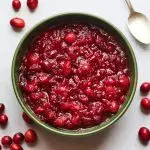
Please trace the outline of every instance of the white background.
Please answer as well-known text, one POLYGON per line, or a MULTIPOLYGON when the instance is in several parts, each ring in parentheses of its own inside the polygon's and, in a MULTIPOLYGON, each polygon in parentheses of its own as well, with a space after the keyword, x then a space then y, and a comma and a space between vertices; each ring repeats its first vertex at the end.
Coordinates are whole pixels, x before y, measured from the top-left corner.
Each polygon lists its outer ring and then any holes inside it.
MULTIPOLYGON (((26 6, 26 0, 22 0, 22 6, 21 10, 17 13, 12 10, 11 5, 11 0, 1 0, 0 3, 0 102, 3 102, 6 106, 6 113, 9 117, 9 122, 8 126, 4 129, 0 129, 0 138, 4 135, 12 135, 16 132, 20 131, 25 132, 27 128, 32 127, 25 124, 21 116, 22 111, 15 97, 12 86, 11 81, 11 64, 14 52, 17 45, 20 40, 27 31, 34 25, 43 19, 59 13, 66 12, 81 12, 88 13, 102 17, 109 21, 119 28, 123 32, 130 42, 134 50, 137 60, 138 64, 139 74, 138 87, 133 102, 128 110, 122 118, 115 124, 100 134, 89 137, 79 138, 75 138, 61 137, 57 136, 38 127, 34 125, 32 126, 37 132, 39 137, 39 141, 35 146, 29 147, 23 144, 25 150, 92 150, 150 150, 150 144, 147 146, 143 146, 139 141, 137 135, 138 129, 142 126, 146 126, 150 128, 150 115, 143 114, 140 109, 139 105, 141 97, 139 90, 139 86, 142 81, 150 81, 150 46, 145 46, 138 43, 130 34, 127 28, 127 19, 129 14, 128 9, 126 5, 124 0, 38 0, 40 1, 38 9, 33 13, 28 10, 26 6), (15 16, 24 18, 26 22, 26 26, 24 30, 20 32, 13 31, 9 24, 10 19, 15 16)), ((150 0, 137 0, 132 2, 136 10, 144 13, 150 18, 150 0)))

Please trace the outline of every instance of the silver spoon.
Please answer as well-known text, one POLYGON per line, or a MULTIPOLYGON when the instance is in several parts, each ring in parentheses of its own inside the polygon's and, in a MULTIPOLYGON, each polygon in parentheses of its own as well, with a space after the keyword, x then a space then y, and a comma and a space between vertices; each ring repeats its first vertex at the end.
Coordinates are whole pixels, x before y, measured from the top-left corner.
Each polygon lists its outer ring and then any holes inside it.
POLYGON ((147 17, 143 14, 135 11, 134 10, 130 1, 131 0, 125 0, 129 8, 130 12, 130 14, 128 20, 128 27, 131 33, 136 39, 142 43, 146 44, 150 44, 150 22, 147 17))

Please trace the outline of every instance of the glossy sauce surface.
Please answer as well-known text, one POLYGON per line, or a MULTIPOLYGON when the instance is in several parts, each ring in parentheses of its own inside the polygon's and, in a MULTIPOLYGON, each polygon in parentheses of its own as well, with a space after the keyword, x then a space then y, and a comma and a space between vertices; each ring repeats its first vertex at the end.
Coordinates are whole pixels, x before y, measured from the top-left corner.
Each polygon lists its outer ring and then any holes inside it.
POLYGON ((127 93, 130 85, 130 70, 129 70, 127 58, 124 52, 124 48, 120 45, 117 39, 112 35, 92 25, 80 23, 74 23, 51 27, 33 39, 28 48, 28 51, 22 59, 22 61, 19 72, 19 84, 22 90, 26 102, 40 119, 48 124, 57 128, 71 129, 88 128, 102 123, 117 113, 121 106, 125 102, 127 93))

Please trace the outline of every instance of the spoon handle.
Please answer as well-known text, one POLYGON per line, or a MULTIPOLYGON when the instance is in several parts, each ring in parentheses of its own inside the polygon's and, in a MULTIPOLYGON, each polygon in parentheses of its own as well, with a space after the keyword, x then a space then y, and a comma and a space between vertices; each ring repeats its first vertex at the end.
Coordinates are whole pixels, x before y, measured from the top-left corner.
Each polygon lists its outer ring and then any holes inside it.
POLYGON ((125 0, 128 6, 131 13, 134 12, 133 6, 132 5, 130 1, 131 0, 125 0))

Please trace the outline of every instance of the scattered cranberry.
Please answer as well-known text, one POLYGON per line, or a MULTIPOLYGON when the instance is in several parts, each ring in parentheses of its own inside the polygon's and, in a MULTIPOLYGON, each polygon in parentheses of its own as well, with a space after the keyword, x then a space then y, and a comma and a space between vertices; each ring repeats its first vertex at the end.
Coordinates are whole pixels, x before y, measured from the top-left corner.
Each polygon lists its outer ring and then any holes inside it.
POLYGON ((142 83, 142 84, 140 88, 141 92, 146 93, 150 91, 150 83, 146 82, 142 83))
POLYGON ((30 124, 34 123, 33 122, 31 118, 24 112, 23 111, 22 116, 23 120, 27 123, 30 124))
POLYGON ((25 23, 23 19, 19 18, 14 18, 10 20, 10 23, 12 27, 16 28, 21 29, 25 27, 25 23))
POLYGON ((5 105, 1 103, 0 104, 0 113, 2 113, 5 109, 5 105))
POLYGON ((27 0, 27 5, 29 9, 33 10, 37 8, 38 4, 38 0, 27 0))
POLYGON ((22 143, 24 139, 24 135, 23 134, 19 132, 20 133, 16 133, 13 137, 13 142, 17 144, 18 144, 22 143))
POLYGON ((25 137, 25 141, 28 143, 35 143, 37 140, 37 135, 35 131, 31 129, 30 129, 26 131, 24 137, 25 137))
POLYGON ((149 129, 145 127, 141 127, 139 131, 139 137, 142 142, 148 142, 150 139, 150 133, 149 129))
POLYGON ((143 98, 141 101, 141 107, 145 110, 150 110, 150 99, 148 98, 143 98))
POLYGON ((2 137, 1 141, 2 145, 6 146, 10 146, 12 143, 12 138, 9 136, 5 136, 3 137, 2 137))
POLYGON ((13 144, 10 145, 10 150, 23 150, 23 148, 18 144, 13 143, 13 144))
POLYGON ((75 34, 73 33, 68 33, 65 37, 65 41, 71 44, 74 42, 75 42, 76 38, 75 34))
POLYGON ((21 8, 21 4, 20 0, 13 0, 12 2, 12 6, 15 10, 19 10, 21 8))
POLYGON ((4 114, 1 114, 0 117, 0 125, 6 125, 8 121, 8 117, 4 114))

